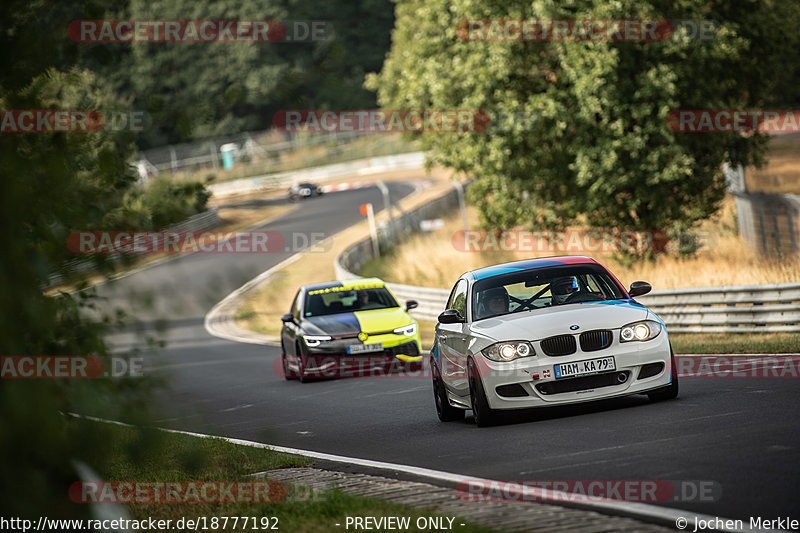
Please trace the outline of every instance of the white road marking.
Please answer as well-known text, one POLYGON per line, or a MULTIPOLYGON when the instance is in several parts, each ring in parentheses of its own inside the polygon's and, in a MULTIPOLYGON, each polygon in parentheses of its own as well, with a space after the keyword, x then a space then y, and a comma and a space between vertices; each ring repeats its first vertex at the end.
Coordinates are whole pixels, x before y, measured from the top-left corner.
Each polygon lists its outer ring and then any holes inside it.
POLYGON ((732 416, 745 413, 749 413, 749 411, 741 410, 743 411, 738 411, 727 413, 717 414, 705 416, 683 419, 682 420, 683 423, 691 421, 702 420, 721 417, 732 416))
POLYGON ((413 387, 415 388, 401 390, 397 391, 384 391, 380 393, 371 394, 359 396, 362 398, 368 398, 382 396, 395 395, 404 394, 421 390, 426 390, 430 387, 413 387))
POLYGON ((241 405, 225 409, 217 412, 230 412, 234 411, 251 407, 253 407, 253 404, 243 404, 245 405, 241 405))
MULTIPOLYGON (((221 439, 233 444, 271 450, 278 453, 301 456, 319 460, 349 464, 393 472, 402 472, 430 479, 458 484, 472 481, 484 483, 488 483, 495 480, 413 466, 338 455, 262 443, 240 439, 162 428, 156 428, 166 432, 204 438, 221 439)), ((571 494, 549 490, 536 495, 537 500, 545 503, 550 502, 566 507, 582 508, 601 512, 605 511, 615 515, 624 515, 655 520, 660 523, 674 525, 677 519, 688 516, 703 520, 727 519, 723 517, 715 517, 690 511, 668 508, 645 503, 609 500, 603 501, 570 501, 571 494)), ((67 413, 70 416, 98 422, 107 423, 128 427, 136 427, 127 423, 71 413, 67 413)), ((531 487, 526 487, 524 491, 515 487, 507 487, 509 495, 521 497, 530 497, 531 487)), ((753 530, 747 529, 725 530, 737 533, 753 530)))

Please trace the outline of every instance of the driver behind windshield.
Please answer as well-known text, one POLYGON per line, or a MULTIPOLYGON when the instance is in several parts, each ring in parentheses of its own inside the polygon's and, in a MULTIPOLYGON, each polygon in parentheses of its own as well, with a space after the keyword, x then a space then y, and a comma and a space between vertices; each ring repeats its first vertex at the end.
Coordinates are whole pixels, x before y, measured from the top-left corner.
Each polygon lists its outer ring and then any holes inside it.
POLYGON ((357 290, 357 299, 354 305, 359 308, 364 307, 369 304, 369 293, 365 290, 357 290))
POLYGON ((573 276, 569 276, 556 279, 551 284, 550 288, 553 300, 553 305, 558 305, 566 303, 570 296, 579 290, 577 279, 573 276))
POLYGON ((509 297, 508 293, 504 287, 496 287, 485 290, 482 295, 483 307, 483 317, 493 316, 508 313, 509 309, 509 297))

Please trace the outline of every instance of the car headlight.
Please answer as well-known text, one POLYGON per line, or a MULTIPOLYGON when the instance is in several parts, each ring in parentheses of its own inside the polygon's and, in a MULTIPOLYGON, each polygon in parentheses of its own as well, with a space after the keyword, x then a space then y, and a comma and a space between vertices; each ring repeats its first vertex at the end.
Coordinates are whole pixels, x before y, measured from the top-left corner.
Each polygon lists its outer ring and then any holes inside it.
POLYGON ((646 320, 629 324, 622 327, 620 333, 620 342, 645 341, 652 339, 659 335, 662 329, 662 325, 658 322, 650 320, 646 320))
POLYGON ((522 357, 526 357, 535 355, 534 349, 530 343, 526 341, 509 341, 494 344, 484 348, 481 352, 485 357, 491 360, 501 362, 508 362, 522 357))
POLYGON ((319 346, 321 342, 331 340, 332 337, 327 335, 303 335, 303 339, 308 347, 314 347, 319 346))
POLYGON ((417 324, 416 323, 405 326, 396 328, 393 331, 394 334, 408 336, 414 336, 417 331, 417 324))

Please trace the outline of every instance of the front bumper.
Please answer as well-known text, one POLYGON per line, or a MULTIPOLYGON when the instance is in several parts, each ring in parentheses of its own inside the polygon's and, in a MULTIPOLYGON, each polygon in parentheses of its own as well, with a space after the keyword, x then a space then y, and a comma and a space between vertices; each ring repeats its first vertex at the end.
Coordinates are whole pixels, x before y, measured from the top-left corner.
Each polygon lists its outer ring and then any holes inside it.
POLYGON ((671 352, 667 334, 664 330, 658 337, 649 341, 620 343, 617 336, 608 348, 596 351, 584 352, 580 349, 570 356, 550 357, 538 351, 536 356, 523 358, 507 363, 490 361, 478 353, 473 356, 484 387, 489 405, 493 409, 517 409, 584 402, 645 392, 668 385, 671 381, 671 352), (555 378, 554 365, 588 360, 608 356, 614 356, 616 370, 570 378, 555 378))
MULTIPOLYGON (((307 349, 307 355, 303 356, 307 376, 312 377, 329 378, 386 375, 397 372, 414 371, 421 370, 423 365, 419 340, 412 337, 405 336, 402 342, 395 342, 388 346, 384 342, 382 351, 347 354, 347 345, 362 345, 356 339, 327 341, 316 347, 307 349)), ((376 336, 369 339, 368 344, 372 342, 377 343, 381 337, 376 336)))

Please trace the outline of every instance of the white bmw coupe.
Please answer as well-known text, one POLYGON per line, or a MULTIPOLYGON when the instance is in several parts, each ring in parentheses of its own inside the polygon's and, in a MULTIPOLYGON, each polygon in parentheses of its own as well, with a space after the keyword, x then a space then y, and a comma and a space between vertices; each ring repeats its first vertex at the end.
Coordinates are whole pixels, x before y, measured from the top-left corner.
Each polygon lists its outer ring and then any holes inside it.
POLYGON ((650 284, 640 281, 634 282, 628 292, 607 269, 589 257, 566 256, 525 260, 486 267, 463 274, 454 285, 444 311, 439 315, 431 360, 436 411, 441 421, 463 420, 466 410, 472 409, 478 427, 497 423, 498 411, 583 402, 642 393, 655 401, 677 398, 678 379, 671 347, 664 323, 655 313, 632 298, 651 291, 650 284))

